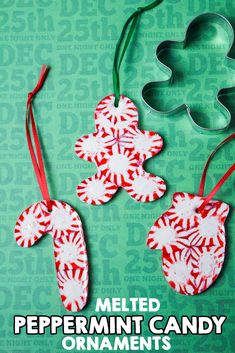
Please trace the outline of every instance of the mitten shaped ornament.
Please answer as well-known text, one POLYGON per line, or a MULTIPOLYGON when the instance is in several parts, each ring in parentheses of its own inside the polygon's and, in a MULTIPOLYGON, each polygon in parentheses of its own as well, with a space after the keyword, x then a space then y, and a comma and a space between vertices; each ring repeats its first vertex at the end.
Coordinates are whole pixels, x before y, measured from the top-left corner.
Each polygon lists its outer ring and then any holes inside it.
POLYGON ((181 192, 176 192, 173 196, 172 206, 160 217, 156 221, 150 231, 147 238, 147 244, 149 248, 162 250, 162 267, 165 277, 173 289, 181 294, 190 295, 198 294, 206 290, 211 286, 218 276, 222 268, 225 255, 225 245, 226 241, 224 224, 229 212, 229 207, 226 203, 213 199, 214 196, 235 169, 235 163, 227 171, 207 197, 203 197, 207 170, 211 159, 217 150, 225 143, 235 138, 235 134, 233 134, 219 144, 209 158, 205 167, 201 180, 198 195, 181 192))
POLYGON ((123 187, 135 201, 147 202, 155 200, 159 198, 165 193, 166 189, 165 183, 160 177, 149 174, 144 170, 143 165, 145 160, 152 157, 161 151, 163 144, 162 138, 157 133, 138 129, 138 112, 136 107, 130 99, 124 96, 120 97, 118 108, 114 105, 115 95, 110 95, 101 100, 96 109, 94 119, 95 117, 96 132, 78 139, 75 146, 75 151, 78 157, 96 164, 98 171, 95 175, 83 181, 77 188, 78 195, 81 200, 90 204, 99 205, 108 202, 117 191, 119 187, 123 187))
POLYGON ((37 86, 28 96, 26 118, 26 134, 30 153, 35 172, 41 191, 43 197, 43 201, 37 202, 26 209, 20 216, 16 223, 15 230, 15 238, 18 245, 22 247, 31 247, 47 233, 51 234, 54 244, 54 254, 58 286, 62 302, 65 308, 70 311, 79 311, 85 306, 88 294, 88 263, 86 249, 81 221, 79 216, 73 208, 64 202, 50 199, 43 162, 42 154, 32 107, 32 99, 41 88, 46 77, 48 70, 45 65, 43 65, 37 86), (31 140, 30 123, 31 125, 36 153, 35 153, 32 138, 31 140))

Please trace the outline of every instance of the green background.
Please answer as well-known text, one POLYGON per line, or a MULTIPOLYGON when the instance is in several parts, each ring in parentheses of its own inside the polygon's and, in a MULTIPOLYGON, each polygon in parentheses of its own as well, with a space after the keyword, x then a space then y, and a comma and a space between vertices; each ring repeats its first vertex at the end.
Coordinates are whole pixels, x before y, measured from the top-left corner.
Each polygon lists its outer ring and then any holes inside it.
MULTIPOLYGON (((182 112, 179 116, 166 118, 148 110, 141 97, 141 89, 149 81, 162 80, 166 78, 157 64, 155 56, 156 46, 163 40, 183 40, 187 25, 194 17, 204 12, 218 12, 225 15, 235 25, 235 0, 166 0, 156 9, 142 15, 138 30, 123 65, 121 80, 122 93, 128 95, 138 105, 141 129, 157 131, 164 139, 164 150, 146 164, 146 169, 166 179, 168 192, 161 200, 148 204, 135 203, 122 189, 108 205, 95 207, 84 204, 76 197, 76 184, 95 173, 95 166, 77 158, 73 151, 76 138, 94 131, 93 113, 99 99, 113 92, 111 71, 115 45, 125 20, 138 6, 150 3, 128 0, 57 0, 1 0, 0 9, 0 205, 0 353, 62 353, 62 334, 41 336, 13 335, 13 315, 66 315, 59 298, 55 274, 52 239, 48 235, 34 247, 27 249, 19 248, 14 240, 13 229, 18 216, 29 205, 41 199, 27 147, 24 128, 25 108, 27 93, 35 86, 42 62, 52 67, 47 82, 35 102, 35 113, 42 142, 51 197, 68 202, 78 211, 82 219, 85 231, 90 263, 90 283, 89 302, 82 315, 90 316, 95 314, 96 297, 157 297, 162 304, 158 315, 176 315, 179 319, 183 315, 224 315, 228 317, 221 336, 183 336, 171 335, 172 353, 204 352, 234 352, 234 311, 235 307, 234 242, 235 217, 232 208, 226 224, 227 236, 227 252, 223 271, 213 287, 203 294, 193 297, 186 297, 176 293, 169 287, 161 271, 161 253, 149 250, 145 243, 146 236, 155 219, 170 206, 172 193, 176 191, 197 192, 200 176, 207 157, 217 143, 234 131, 235 121, 235 94, 231 93, 225 100, 232 113, 232 123, 230 129, 223 134, 211 136, 201 135, 192 128, 186 114, 182 112)), ((234 161, 234 145, 231 141, 216 157, 210 169, 207 186, 207 192, 234 161)), ((217 197, 234 207, 234 177, 218 193, 217 197)), ((218 89, 225 74, 234 82, 234 70, 214 70, 212 66, 211 74, 218 89)), ((204 64, 196 78, 203 87, 208 66, 211 70, 209 55, 202 50, 199 54, 204 55, 204 64)), ((209 114, 212 98, 198 107, 202 114, 209 114)), ((225 49, 228 44, 218 29, 214 37, 225 49)), ((217 116, 214 112, 209 118, 216 121, 217 116)), ((211 51, 217 56, 216 48, 211 51)), ((233 48, 230 56, 235 57, 233 48)), ((144 329, 145 337, 150 334, 144 329)))

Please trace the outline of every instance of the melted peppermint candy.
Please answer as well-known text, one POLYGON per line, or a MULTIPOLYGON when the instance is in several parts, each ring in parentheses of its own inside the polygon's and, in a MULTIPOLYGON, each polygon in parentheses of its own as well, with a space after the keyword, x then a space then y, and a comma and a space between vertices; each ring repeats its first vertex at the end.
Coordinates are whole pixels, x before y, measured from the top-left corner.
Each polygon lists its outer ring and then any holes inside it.
POLYGON ((75 151, 78 157, 96 164, 98 171, 95 175, 81 182, 77 188, 77 192, 80 199, 84 202, 91 204, 98 205, 103 204, 109 201, 120 187, 124 188, 134 200, 142 202, 149 202, 162 197, 166 190, 165 182, 159 177, 145 172, 143 168, 143 164, 145 160, 152 157, 161 151, 163 144, 162 138, 157 133, 138 129, 138 112, 133 102, 125 96, 121 96, 118 107, 114 107, 114 95, 110 95, 101 100, 96 109, 95 116, 96 132, 92 134, 84 136, 77 140, 75 147, 75 151))
POLYGON ((88 262, 82 226, 79 216, 73 208, 64 202, 52 200, 52 209, 49 213, 45 201, 38 202, 25 210, 20 216, 15 227, 15 238, 18 245, 24 247, 29 247, 33 245, 46 233, 50 233, 53 237, 55 262, 57 273, 57 280, 62 302, 65 308, 70 311, 80 311, 85 305, 87 300, 88 290, 88 262))
POLYGON ((197 210, 206 198, 186 193, 175 193, 173 196, 173 204, 154 224, 149 233, 147 239, 147 245, 152 249, 162 249, 162 266, 164 274, 171 287, 181 294, 190 295, 198 294, 206 290, 215 281, 219 274, 223 265, 225 253, 225 233, 224 224, 229 211, 229 206, 223 202, 214 200, 210 201, 202 211, 198 212, 197 210))

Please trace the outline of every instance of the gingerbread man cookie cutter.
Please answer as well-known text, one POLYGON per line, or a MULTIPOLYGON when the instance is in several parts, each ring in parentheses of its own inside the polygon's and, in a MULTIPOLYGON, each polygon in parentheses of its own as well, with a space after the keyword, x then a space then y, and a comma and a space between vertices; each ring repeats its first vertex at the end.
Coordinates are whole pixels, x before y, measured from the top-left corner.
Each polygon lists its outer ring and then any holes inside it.
POLYGON ((224 123, 217 127, 211 126, 211 124, 207 127, 203 126, 195 120, 194 115, 189 105, 181 102, 175 107, 171 109, 160 109, 158 104, 152 98, 156 89, 173 86, 174 78, 174 71, 160 60, 160 54, 171 46, 175 49, 186 49, 190 42, 194 32, 193 30, 198 27, 202 22, 206 23, 210 21, 214 21, 217 24, 223 27, 227 34, 229 48, 225 56, 225 62, 227 67, 235 69, 235 60, 230 55, 231 49, 234 42, 234 31, 232 26, 228 19, 219 13, 204 13, 194 18, 189 24, 187 28, 185 37, 183 41, 171 41, 169 40, 161 42, 156 49, 156 54, 157 64, 168 77, 166 80, 160 81, 153 81, 146 84, 142 90, 142 98, 149 108, 155 112, 163 116, 172 116, 185 110, 192 125, 199 133, 210 134, 216 134, 225 131, 230 126, 231 120, 231 111, 222 103, 223 97, 235 92, 234 84, 228 87, 218 89, 215 98, 214 105, 223 118, 224 123))

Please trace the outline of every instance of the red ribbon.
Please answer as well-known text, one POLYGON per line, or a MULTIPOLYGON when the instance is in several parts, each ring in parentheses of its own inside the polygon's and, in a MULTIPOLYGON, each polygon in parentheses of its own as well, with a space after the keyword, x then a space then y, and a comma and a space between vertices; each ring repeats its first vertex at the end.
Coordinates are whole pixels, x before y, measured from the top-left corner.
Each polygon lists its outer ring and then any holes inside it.
MULTIPOLYGON (((203 197, 204 191, 207 171, 211 160, 217 151, 225 144, 231 140, 235 138, 235 133, 234 133, 228 137, 219 144, 214 150, 209 157, 206 164, 201 178, 198 195, 203 197)), ((222 186, 225 182, 235 170, 235 162, 222 177, 215 186, 205 199, 201 206, 198 209, 199 212, 207 205, 222 186)))
POLYGON ((51 211, 52 207, 46 179, 40 143, 38 135, 35 121, 33 113, 32 101, 34 97, 41 88, 46 78, 47 74, 49 70, 45 64, 43 64, 41 70, 40 75, 36 86, 33 91, 28 93, 28 97, 26 109, 26 135, 30 154, 37 179, 43 198, 46 202, 49 211, 51 211), (35 152, 30 131, 30 123, 32 128, 33 138, 36 151, 36 155, 35 152))

